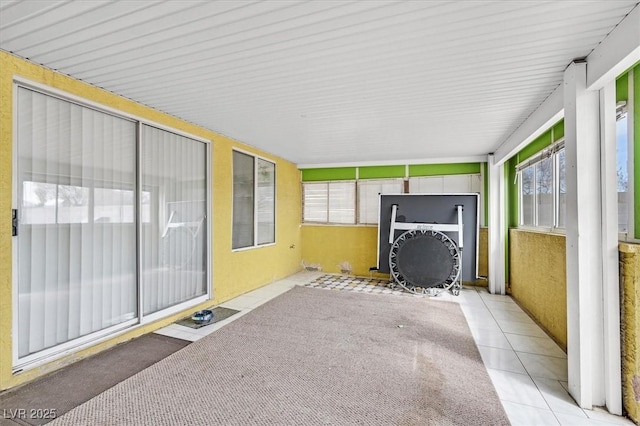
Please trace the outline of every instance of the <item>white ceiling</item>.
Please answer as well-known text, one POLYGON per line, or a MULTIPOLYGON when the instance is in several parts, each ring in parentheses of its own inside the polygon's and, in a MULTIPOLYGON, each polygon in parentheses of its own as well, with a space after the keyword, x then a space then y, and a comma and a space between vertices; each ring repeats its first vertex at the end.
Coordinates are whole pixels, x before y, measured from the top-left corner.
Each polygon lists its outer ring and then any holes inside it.
POLYGON ((635 1, 289 1, 95 1, 0 1, 0 48, 303 165, 376 162, 381 163, 474 157, 495 151, 562 81, 564 68, 574 59, 587 56, 639 2, 635 1))

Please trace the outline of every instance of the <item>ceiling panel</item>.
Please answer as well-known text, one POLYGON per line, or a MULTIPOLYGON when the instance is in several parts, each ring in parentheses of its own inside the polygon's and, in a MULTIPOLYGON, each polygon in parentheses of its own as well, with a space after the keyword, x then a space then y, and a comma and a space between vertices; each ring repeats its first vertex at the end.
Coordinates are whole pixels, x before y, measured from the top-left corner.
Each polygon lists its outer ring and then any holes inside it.
POLYGON ((484 2, 416 1, 148 1, 0 1, 0 48, 301 164, 381 162, 478 156, 492 152, 561 84, 564 70, 573 59, 587 56, 635 6, 638 1, 506 1, 484 2))

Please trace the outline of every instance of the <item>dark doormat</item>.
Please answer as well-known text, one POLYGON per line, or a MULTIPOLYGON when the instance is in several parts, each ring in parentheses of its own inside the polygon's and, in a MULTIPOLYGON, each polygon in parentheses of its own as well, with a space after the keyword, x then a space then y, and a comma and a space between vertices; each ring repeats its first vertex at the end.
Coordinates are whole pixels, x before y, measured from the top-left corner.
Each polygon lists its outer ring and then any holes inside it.
POLYGON ((0 394, 0 424, 9 426, 22 425, 41 425, 49 422, 90 399, 188 345, 191 342, 157 334, 151 333, 116 346, 106 351, 73 364, 42 378, 13 390, 0 394))
POLYGON ((176 321, 176 324, 192 328, 197 329, 216 323, 225 319, 239 312, 240 311, 222 307, 216 307, 214 308, 208 308, 213 311, 214 316, 212 320, 206 323, 197 323, 190 318, 192 317, 187 317, 180 320, 176 321))

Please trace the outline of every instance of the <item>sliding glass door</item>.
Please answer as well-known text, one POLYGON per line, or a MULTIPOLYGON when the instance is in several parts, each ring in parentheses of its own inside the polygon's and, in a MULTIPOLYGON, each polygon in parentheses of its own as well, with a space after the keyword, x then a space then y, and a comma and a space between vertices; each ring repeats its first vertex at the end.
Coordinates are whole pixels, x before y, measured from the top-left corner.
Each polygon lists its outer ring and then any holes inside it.
POLYGON ((136 229, 132 214, 134 207, 131 195, 135 190, 135 168, 136 126, 134 122, 23 88, 19 88, 17 137, 18 159, 18 196, 20 207, 18 242, 18 357, 23 357, 91 333, 131 320, 137 316, 136 261, 136 229))
POLYGON ((17 216, 14 299, 14 327, 17 345, 14 350, 14 364, 21 365, 47 356, 65 348, 143 321, 145 316, 207 295, 207 147, 205 143, 119 116, 24 87, 17 86, 16 159, 16 212, 17 216))
POLYGON ((203 295, 207 293, 206 266, 206 144, 185 137, 149 126, 142 125, 141 182, 143 191, 149 193, 152 199, 157 200, 149 221, 142 221, 142 237, 141 242, 142 256, 143 312, 146 315, 203 295))

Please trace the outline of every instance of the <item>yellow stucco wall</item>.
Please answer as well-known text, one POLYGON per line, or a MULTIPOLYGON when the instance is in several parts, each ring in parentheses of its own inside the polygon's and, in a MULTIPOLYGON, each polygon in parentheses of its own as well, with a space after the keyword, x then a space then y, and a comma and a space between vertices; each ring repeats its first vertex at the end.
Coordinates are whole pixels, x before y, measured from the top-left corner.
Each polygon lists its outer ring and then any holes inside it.
MULTIPOLYGON (((363 276, 370 276, 369 268, 377 265, 378 228, 374 226, 319 225, 304 224, 302 228, 302 258, 306 265, 316 264, 322 266, 322 271, 332 273, 340 273, 342 262, 349 262, 352 268, 352 275, 363 276)), ((480 276, 488 276, 488 255, 487 228, 481 228, 479 236, 479 258, 478 271, 480 276)), ((475 284, 481 286, 486 285, 486 280, 478 280, 475 284)), ((375 274, 374 276, 388 278, 389 274, 375 274)))
POLYGON ((509 250, 510 274, 509 279, 510 293, 516 300, 556 341, 566 352, 567 340, 567 310, 566 287, 566 258, 565 235, 552 234, 514 229, 510 229, 509 234, 509 250))
MULTIPOLYGON (((478 243, 478 275, 481 277, 488 277, 488 228, 484 227, 479 228, 478 243)), ((477 285, 482 286, 487 286, 487 280, 479 280, 477 285)))
POLYGON ((621 316, 622 379, 623 391, 623 404, 624 410, 629 417, 637 423, 640 419, 640 357, 637 352, 640 347, 640 336, 637 332, 640 328, 640 245, 634 244, 621 243, 619 247, 620 255, 620 260, 621 316))
POLYGON ((301 212, 301 194, 299 171, 294 164, 236 141, 58 73, 0 51, 0 215, 6 219, 0 221, 0 390, 25 382, 81 358, 170 323, 196 309, 219 303, 300 270, 301 258, 300 224, 301 212), (12 374, 12 332, 12 242, 11 231, 12 157, 13 137, 12 133, 13 81, 14 76, 19 76, 141 118, 165 125, 212 141, 213 189, 212 199, 213 223, 213 275, 212 279, 214 300, 157 322, 133 329, 92 347, 36 368, 17 374, 12 374), (277 187, 276 245, 236 252, 231 251, 232 197, 232 150, 234 146, 265 157, 276 162, 277 187))
POLYGON ((340 265, 344 262, 349 262, 352 268, 352 275, 368 276, 370 267, 377 266, 377 250, 378 232, 375 226, 312 225, 311 225, 304 224, 302 228, 302 258, 305 264, 319 264, 324 272, 341 273, 340 265))

